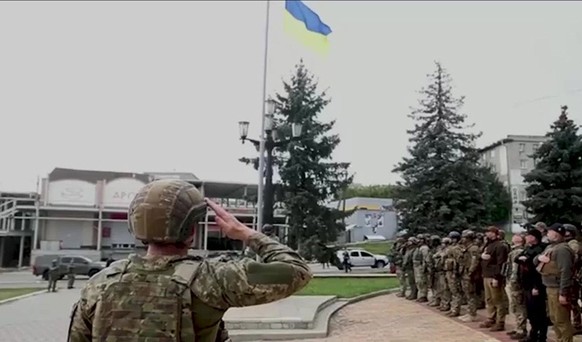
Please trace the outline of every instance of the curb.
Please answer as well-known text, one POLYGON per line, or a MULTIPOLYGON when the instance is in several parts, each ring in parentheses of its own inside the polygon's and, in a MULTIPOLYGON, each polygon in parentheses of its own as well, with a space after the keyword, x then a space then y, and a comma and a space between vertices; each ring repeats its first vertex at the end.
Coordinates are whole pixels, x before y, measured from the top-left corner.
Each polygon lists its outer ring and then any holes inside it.
MULTIPOLYGON (((401 289, 398 288, 393 288, 395 289, 389 289, 381 290, 365 294, 347 299, 342 299, 347 302, 347 305, 356 303, 364 300, 373 298, 378 296, 387 295, 397 292, 401 289)), ((337 299, 341 299, 343 298, 339 298, 337 299)))
POLYGON ((321 273, 319 274, 315 273, 314 275, 313 273, 313 278, 337 278, 335 279, 344 278, 352 279, 357 278, 396 278, 397 276, 396 274, 386 273, 375 273, 363 274, 365 273, 359 274, 349 274, 345 275, 341 274, 327 274, 321 273))
POLYGON ((0 301, 0 305, 9 303, 15 301, 42 294, 43 293, 47 293, 47 290, 45 289, 19 296, 13 297, 3 300, 0 301))

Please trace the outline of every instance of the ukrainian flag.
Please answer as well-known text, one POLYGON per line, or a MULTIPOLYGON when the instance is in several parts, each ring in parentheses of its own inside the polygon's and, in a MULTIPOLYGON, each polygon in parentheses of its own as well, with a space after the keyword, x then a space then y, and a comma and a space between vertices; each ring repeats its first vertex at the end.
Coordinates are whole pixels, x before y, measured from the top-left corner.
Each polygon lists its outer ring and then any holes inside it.
POLYGON ((330 27, 321 21, 320 17, 301 1, 297 0, 285 0, 285 30, 307 46, 322 54, 327 54, 329 47, 328 36, 332 31, 330 27))

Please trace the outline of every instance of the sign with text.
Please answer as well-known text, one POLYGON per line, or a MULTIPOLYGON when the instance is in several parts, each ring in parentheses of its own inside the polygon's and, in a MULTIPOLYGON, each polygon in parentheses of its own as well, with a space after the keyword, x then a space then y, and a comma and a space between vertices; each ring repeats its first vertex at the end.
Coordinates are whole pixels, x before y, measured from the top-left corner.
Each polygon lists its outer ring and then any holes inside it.
POLYGON ((96 205, 96 184, 78 180, 59 180, 50 182, 48 186, 48 203, 51 205, 69 205, 92 206, 96 205))
POLYGON ((104 207, 127 208, 137 193, 145 184, 137 179, 131 178, 119 178, 121 179, 112 180, 105 184, 103 195, 103 201, 102 203, 104 207))

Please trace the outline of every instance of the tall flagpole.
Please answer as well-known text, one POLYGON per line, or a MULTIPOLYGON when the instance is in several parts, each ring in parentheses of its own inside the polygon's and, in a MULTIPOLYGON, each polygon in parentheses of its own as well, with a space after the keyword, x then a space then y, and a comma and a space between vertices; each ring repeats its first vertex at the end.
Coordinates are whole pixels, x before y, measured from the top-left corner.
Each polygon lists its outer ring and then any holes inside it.
POLYGON ((268 54, 269 34, 270 0, 266 0, 266 19, 264 49, 263 83, 262 100, 261 128, 260 135, 259 162, 259 168, 258 197, 257 203, 258 209, 257 230, 261 230, 263 223, 263 214, 264 210, 263 205, 263 198, 265 162, 265 121, 266 111, 267 89, 268 54))

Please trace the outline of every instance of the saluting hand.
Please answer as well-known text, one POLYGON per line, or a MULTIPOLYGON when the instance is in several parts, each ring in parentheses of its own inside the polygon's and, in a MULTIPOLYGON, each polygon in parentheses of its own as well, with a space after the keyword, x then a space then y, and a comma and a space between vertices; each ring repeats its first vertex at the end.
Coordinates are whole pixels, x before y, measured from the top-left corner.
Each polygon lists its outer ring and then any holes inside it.
POLYGON ((205 200, 209 207, 214 211, 216 215, 215 219, 217 224, 225 235, 229 238, 236 240, 247 241, 251 235, 257 233, 252 229, 243 224, 233 215, 227 211, 218 204, 207 198, 205 200))

